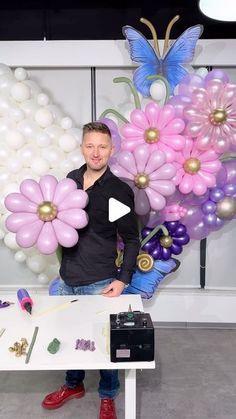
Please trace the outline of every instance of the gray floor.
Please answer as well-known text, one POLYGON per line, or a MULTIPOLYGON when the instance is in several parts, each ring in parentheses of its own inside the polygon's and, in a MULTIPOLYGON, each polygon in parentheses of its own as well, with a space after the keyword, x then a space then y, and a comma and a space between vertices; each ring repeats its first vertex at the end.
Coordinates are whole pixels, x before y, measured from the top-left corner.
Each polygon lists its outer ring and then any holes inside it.
MULTIPOLYGON (((156 370, 139 371, 137 375, 137 419, 236 419, 236 330, 186 328, 182 329, 161 328, 156 330, 156 356, 157 366, 156 370)), ((45 394, 54 390, 63 383, 63 372, 0 372, 0 419, 97 419, 99 404, 96 392, 97 372, 88 372, 86 378, 87 395, 82 399, 72 400, 56 411, 46 411, 41 408, 40 403, 45 394)), ((124 419, 124 392, 121 391, 116 403, 117 407, 118 419, 124 419)), ((121 377, 122 388, 124 385, 124 375, 122 372, 121 377)))

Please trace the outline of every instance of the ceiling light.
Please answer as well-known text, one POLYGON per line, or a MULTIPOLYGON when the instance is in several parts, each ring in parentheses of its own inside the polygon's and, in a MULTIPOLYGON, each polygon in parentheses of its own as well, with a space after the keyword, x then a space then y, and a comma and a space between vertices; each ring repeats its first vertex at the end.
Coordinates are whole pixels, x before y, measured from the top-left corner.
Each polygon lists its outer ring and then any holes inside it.
POLYGON ((207 16, 213 19, 223 21, 236 21, 236 0, 200 0, 199 2, 199 6, 202 13, 207 16))

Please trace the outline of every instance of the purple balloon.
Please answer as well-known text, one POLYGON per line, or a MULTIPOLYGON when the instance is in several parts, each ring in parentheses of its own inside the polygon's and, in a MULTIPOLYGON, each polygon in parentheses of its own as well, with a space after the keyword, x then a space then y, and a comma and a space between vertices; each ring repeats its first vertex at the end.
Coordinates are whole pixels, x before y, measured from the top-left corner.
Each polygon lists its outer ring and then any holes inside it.
POLYGON ((185 225, 181 224, 179 224, 179 225, 176 229, 173 235, 173 237, 177 238, 178 237, 184 236, 186 234, 187 230, 185 225))
POLYGON ((210 231, 205 225, 203 221, 201 221, 188 228, 188 232, 191 239, 197 240, 201 240, 207 237, 210 231))
POLYGON ((228 161, 224 163, 223 163, 227 173, 227 183, 236 183, 236 160, 230 160, 232 161, 228 161))
POLYGON ((182 252, 182 246, 179 245, 174 243, 174 241, 171 247, 171 250, 173 254, 178 255, 182 252))
POLYGON ((223 188, 223 190, 226 196, 232 196, 236 194, 236 184, 226 184, 223 188))
POLYGON ((173 244, 176 245, 182 246, 187 244, 188 243, 190 239, 188 235, 188 234, 183 235, 185 236, 179 237, 174 237, 173 239, 173 243, 171 247, 173 247, 173 244))
POLYGON ((154 241, 148 241, 143 247, 142 245, 142 250, 143 250, 148 253, 151 254, 149 253, 156 249, 158 241, 157 243, 157 240, 152 240, 154 241))
POLYGON ((223 193, 222 189, 218 188, 213 188, 210 192, 210 199, 215 202, 218 202, 224 198, 224 191, 223 193))
POLYGON ((204 215, 203 218, 203 220, 206 225, 206 226, 211 227, 215 226, 216 224, 216 218, 217 218, 215 214, 213 214, 209 213, 208 215, 204 215))
POLYGON ((207 82, 213 79, 219 79, 223 81, 224 83, 228 83, 229 82, 229 78, 228 76, 223 70, 219 69, 214 69, 208 73, 205 78, 205 82, 207 82))
POLYGON ((203 213, 206 215, 208 214, 212 214, 214 213, 216 209, 216 205, 213 201, 209 200, 207 201, 203 204, 201 208, 203 213))
POLYGON ((159 259, 161 254, 161 249, 159 244, 151 253, 150 251, 150 255, 156 260, 159 259))
POLYGON ((171 248, 167 248, 163 247, 162 249, 161 256, 160 258, 164 260, 168 260, 171 256, 172 251, 171 253, 171 251, 172 245, 171 248))
POLYGON ((178 225, 178 221, 172 221, 170 222, 166 222, 164 223, 171 235, 175 232, 178 225))
POLYGON ((216 176, 216 183, 217 187, 223 187, 226 182, 227 178, 227 172, 225 164, 223 163, 222 167, 221 168, 218 172, 216 176))

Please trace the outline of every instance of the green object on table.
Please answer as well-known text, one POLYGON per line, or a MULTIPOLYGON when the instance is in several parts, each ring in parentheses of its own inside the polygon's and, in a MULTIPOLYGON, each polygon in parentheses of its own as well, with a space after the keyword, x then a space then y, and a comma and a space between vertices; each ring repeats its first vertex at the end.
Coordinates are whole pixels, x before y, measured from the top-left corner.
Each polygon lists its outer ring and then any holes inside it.
POLYGON ((60 345, 60 341, 56 338, 54 338, 49 344, 47 350, 52 354, 54 354, 58 352, 60 345))

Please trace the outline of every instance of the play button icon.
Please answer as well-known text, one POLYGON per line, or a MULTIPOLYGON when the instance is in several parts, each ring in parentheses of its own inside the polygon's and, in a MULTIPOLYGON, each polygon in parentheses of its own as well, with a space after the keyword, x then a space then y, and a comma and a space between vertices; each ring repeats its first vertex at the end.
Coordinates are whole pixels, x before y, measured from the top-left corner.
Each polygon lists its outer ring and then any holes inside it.
POLYGON ((109 201, 109 208, 108 217, 110 222, 113 222, 127 214, 131 211, 130 207, 117 200, 114 198, 110 198, 109 201))

